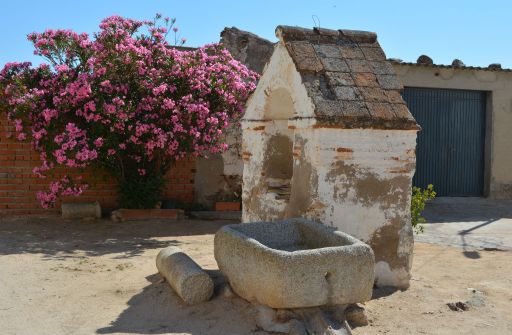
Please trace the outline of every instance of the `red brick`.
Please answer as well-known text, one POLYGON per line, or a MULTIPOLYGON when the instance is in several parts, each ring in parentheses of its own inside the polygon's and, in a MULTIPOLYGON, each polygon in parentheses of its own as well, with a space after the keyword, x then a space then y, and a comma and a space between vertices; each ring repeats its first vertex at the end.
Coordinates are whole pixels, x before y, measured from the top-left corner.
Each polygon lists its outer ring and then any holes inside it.
MULTIPOLYGON (((14 131, 14 127, 5 120, 5 113, 0 113, 0 173, 9 173, 15 177, 0 178, 0 215, 17 215, 51 213, 57 212, 61 202, 57 202, 55 209, 42 209, 38 203, 36 196, 37 191, 46 189, 50 182, 65 175, 82 175, 90 184, 90 188, 80 197, 65 197, 66 201, 99 201, 102 206, 113 208, 117 207, 117 185, 114 179, 101 171, 95 170, 87 170, 83 172, 61 168, 55 170, 45 180, 32 175, 32 168, 40 165, 39 154, 32 150, 30 143, 22 143, 12 138, 6 138, 5 133, 14 131)), ((179 201, 188 202, 193 201, 194 192, 195 157, 188 157, 177 162, 166 176, 166 186, 164 193, 166 197, 172 197, 179 201)))

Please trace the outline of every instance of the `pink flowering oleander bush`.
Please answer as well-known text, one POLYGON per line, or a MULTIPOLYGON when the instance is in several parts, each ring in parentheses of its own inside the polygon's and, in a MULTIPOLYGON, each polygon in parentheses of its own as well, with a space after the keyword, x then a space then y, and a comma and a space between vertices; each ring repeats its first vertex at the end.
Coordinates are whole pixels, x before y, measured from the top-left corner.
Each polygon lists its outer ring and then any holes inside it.
MULTIPOLYGON (((6 111, 15 128, 14 136, 21 141, 29 141, 40 155, 41 163, 33 172, 44 179, 60 166, 79 169, 94 167, 106 168, 119 182, 119 204, 126 208, 152 208, 161 198, 165 174, 174 162, 191 154, 197 156, 221 152, 227 148, 222 136, 225 129, 242 115, 245 101, 254 89, 257 75, 235 60, 220 44, 211 44, 192 51, 182 50, 173 45, 166 40, 167 33, 172 27, 174 20, 162 19, 158 14, 155 21, 140 21, 113 16, 102 21, 98 32, 91 38, 85 33, 80 34, 67 30, 51 30, 27 35, 35 48, 34 53, 45 58, 47 62, 33 68, 30 63, 7 63, 0 73, 0 110, 6 111)), ((80 195, 87 186, 87 181, 77 177, 66 176, 51 182, 48 190, 37 194, 43 207, 49 207, 62 195, 80 195)))

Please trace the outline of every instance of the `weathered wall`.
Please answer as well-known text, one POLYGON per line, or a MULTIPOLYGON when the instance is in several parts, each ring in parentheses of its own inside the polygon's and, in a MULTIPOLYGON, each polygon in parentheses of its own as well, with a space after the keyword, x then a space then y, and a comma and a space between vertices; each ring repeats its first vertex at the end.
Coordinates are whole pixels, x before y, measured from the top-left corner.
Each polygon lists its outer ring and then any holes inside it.
POLYGON ((227 151, 221 154, 213 154, 206 158, 197 158, 196 162, 195 185, 195 201, 209 208, 213 206, 216 201, 234 201, 241 198, 243 163, 241 157, 241 131, 239 125, 236 124, 225 133, 225 140, 229 147, 227 151))
POLYGON ((243 189, 243 222, 258 221, 269 221, 290 217, 306 217, 340 229, 370 244, 376 255, 376 279, 378 285, 390 285, 406 288, 409 284, 412 259, 413 236, 410 220, 411 183, 415 165, 416 130, 346 129, 317 125, 314 116, 314 106, 305 89, 302 80, 284 46, 279 44, 271 58, 266 71, 249 102, 243 124, 243 137, 242 154, 244 162, 243 189), (290 139, 291 155, 280 154, 280 166, 286 166, 285 159, 291 159, 292 173, 289 192, 286 191, 286 177, 279 180, 283 188, 275 187, 275 175, 269 175, 269 164, 278 152, 286 152, 287 143, 286 139, 290 139))
POLYGON ((412 264, 413 235, 410 223, 410 213, 411 181, 414 173, 415 161, 416 131, 343 129, 321 128, 317 129, 297 129, 294 148, 295 162, 294 178, 288 213, 292 216, 305 216, 331 225, 368 243, 375 252, 377 285, 385 285, 408 286, 410 269, 412 264), (305 196, 310 185, 309 199, 305 196), (294 189, 296 185, 300 185, 299 189, 294 189))
POLYGON ((394 63, 394 67, 404 86, 417 87, 476 90, 488 92, 486 155, 487 159, 486 166, 486 179, 484 183, 486 187, 486 195, 492 198, 503 199, 512 199, 512 151, 511 147, 512 139, 512 92, 512 72, 500 71, 491 71, 468 69, 429 67, 394 63))
MULTIPOLYGON (((212 206, 216 200, 233 200, 240 199, 242 185, 243 163, 241 157, 241 130, 237 122, 226 133, 226 141, 229 145, 229 149, 222 154, 211 155, 207 158, 197 158, 197 168, 195 176, 195 197, 196 201, 208 207, 212 206)), ((274 44, 251 33, 232 28, 225 28, 221 34, 221 43, 229 50, 233 57, 244 64, 250 69, 261 74, 272 53, 274 48, 274 44)))
POLYGON ((376 270, 377 284, 407 287, 409 282, 409 273, 412 263, 413 234, 410 224, 410 193, 415 164, 416 131, 405 131, 317 128, 295 128, 293 142, 293 174, 289 199, 276 199, 277 194, 269 190, 269 181, 266 174, 260 172, 267 170, 265 165, 272 153, 265 150, 279 135, 273 131, 272 122, 267 122, 264 130, 261 124, 244 132, 244 157, 247 173, 244 173, 243 222, 268 221, 290 217, 305 217, 333 226, 370 244, 376 254, 376 270))

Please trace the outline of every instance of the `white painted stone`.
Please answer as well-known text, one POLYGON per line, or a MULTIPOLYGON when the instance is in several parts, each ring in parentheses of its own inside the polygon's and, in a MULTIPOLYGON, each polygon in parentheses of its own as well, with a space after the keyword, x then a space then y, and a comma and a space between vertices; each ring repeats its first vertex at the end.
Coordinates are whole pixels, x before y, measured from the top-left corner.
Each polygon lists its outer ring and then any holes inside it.
POLYGON ((283 43, 278 43, 255 92, 248 103, 246 113, 242 123, 243 135, 242 155, 244 160, 242 222, 261 221, 271 221, 292 217, 304 217, 334 227, 372 245, 375 249, 384 248, 386 252, 375 250, 376 260, 385 263, 387 267, 376 268, 377 282, 407 288, 412 258, 413 237, 410 222, 411 181, 414 174, 415 164, 416 130, 350 129, 327 127, 317 123, 313 102, 308 95, 300 75, 283 43), (291 186, 290 200, 276 199, 277 193, 268 190, 269 178, 265 173, 265 161, 270 150, 269 143, 277 134, 286 135, 293 143, 293 175, 290 180, 291 186), (393 255, 393 260, 379 259, 381 255, 393 255))
POLYGON ((383 261, 375 263, 375 269, 376 285, 382 287, 387 286, 404 287, 409 287, 410 273, 403 269, 398 269, 392 270, 389 266, 389 264, 383 261))
MULTIPOLYGON (((244 117, 244 120, 264 120, 268 93, 273 92, 279 89, 283 89, 289 93, 294 104, 294 110, 295 116, 310 117, 314 116, 314 107, 312 102, 308 96, 300 75, 295 68, 295 66, 284 45, 278 43, 263 75, 260 79, 258 86, 248 102, 244 117)), ((243 128, 246 129, 247 123, 243 123, 243 128)))

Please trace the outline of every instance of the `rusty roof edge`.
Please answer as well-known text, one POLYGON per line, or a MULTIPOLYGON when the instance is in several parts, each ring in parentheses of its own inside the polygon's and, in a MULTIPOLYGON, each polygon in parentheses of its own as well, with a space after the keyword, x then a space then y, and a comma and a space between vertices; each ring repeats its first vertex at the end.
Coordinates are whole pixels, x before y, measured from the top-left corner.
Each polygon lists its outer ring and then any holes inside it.
POLYGON ((494 72, 512 72, 512 69, 504 68, 481 67, 475 66, 458 66, 438 64, 420 64, 412 62, 400 62, 393 58, 389 59, 390 58, 386 59, 393 64, 400 65, 420 67, 429 68, 450 69, 471 70, 487 71, 494 72))

